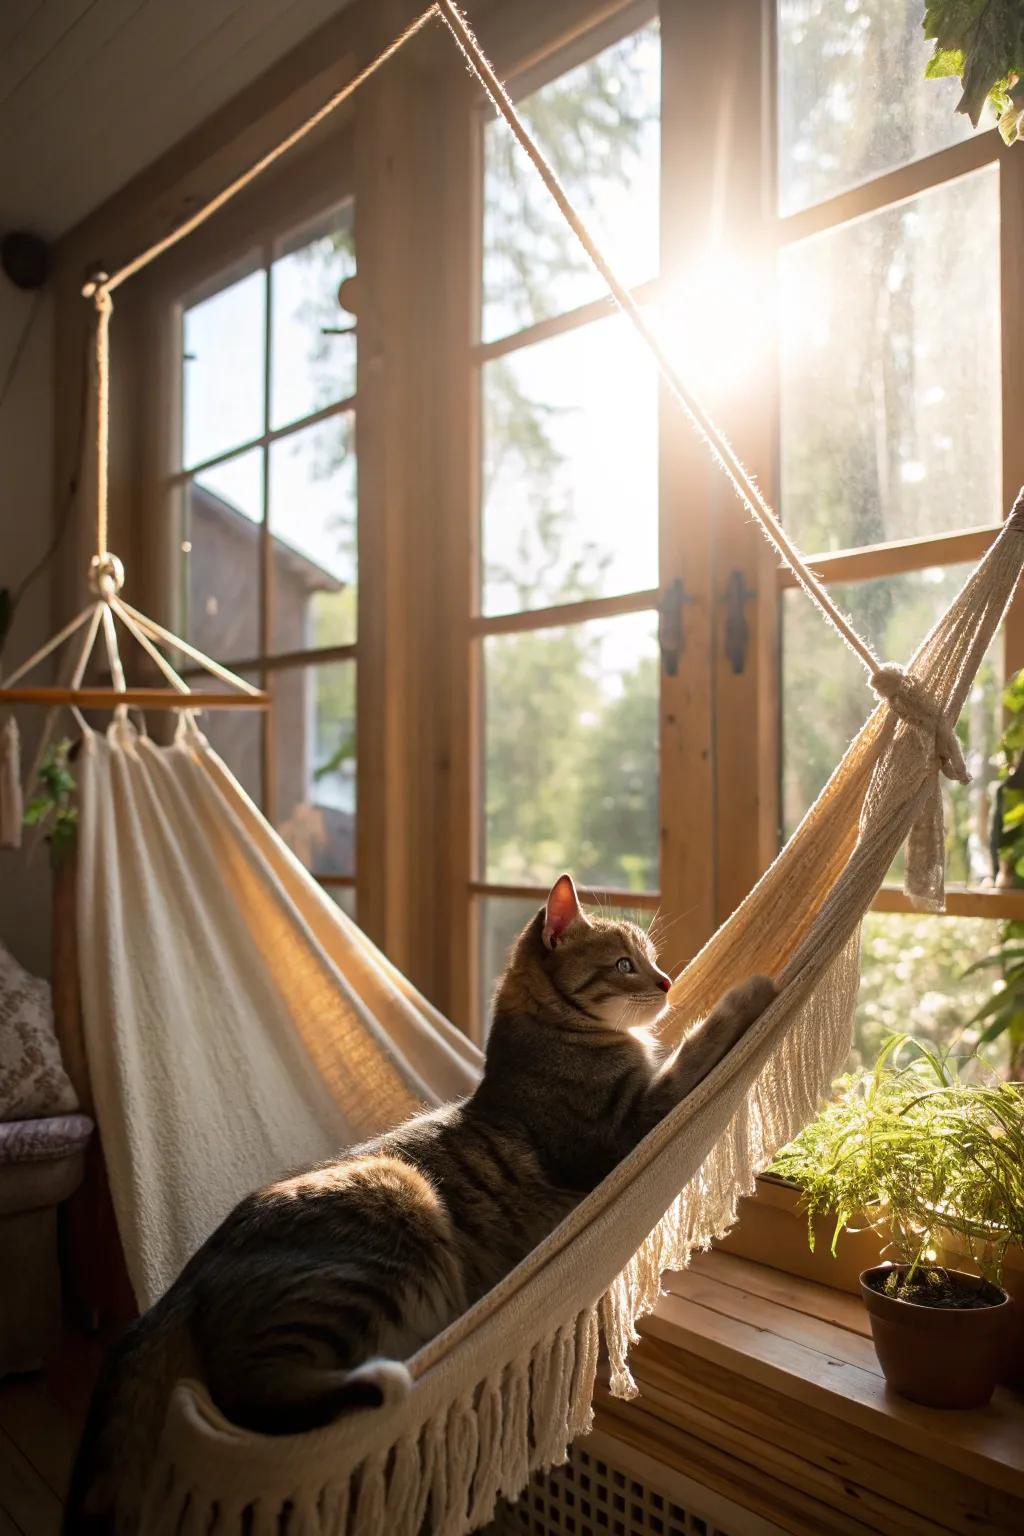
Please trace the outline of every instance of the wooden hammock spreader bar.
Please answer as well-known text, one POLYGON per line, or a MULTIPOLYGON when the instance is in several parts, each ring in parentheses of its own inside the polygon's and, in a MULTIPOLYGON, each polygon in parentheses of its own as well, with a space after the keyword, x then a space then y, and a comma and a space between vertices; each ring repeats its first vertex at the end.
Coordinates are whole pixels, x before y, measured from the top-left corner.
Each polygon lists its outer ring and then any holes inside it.
POLYGON ((148 710, 183 710, 247 708, 266 709, 271 703, 269 694, 258 690, 251 693, 223 693, 210 690, 190 690, 183 694, 160 687, 135 687, 119 690, 101 687, 54 687, 18 687, 3 690, 0 701, 12 705, 40 705, 99 710, 124 707, 148 710))

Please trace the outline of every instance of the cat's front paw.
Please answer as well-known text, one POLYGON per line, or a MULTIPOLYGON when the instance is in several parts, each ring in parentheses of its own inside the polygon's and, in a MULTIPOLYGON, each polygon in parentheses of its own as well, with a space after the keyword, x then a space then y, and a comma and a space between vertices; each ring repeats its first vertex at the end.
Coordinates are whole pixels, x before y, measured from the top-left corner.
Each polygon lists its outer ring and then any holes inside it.
POLYGON ((723 1000, 736 1022, 743 1028, 749 1027, 767 1008, 777 995, 778 990, 772 978, 766 975, 757 974, 749 978, 744 982, 731 989, 723 1000))

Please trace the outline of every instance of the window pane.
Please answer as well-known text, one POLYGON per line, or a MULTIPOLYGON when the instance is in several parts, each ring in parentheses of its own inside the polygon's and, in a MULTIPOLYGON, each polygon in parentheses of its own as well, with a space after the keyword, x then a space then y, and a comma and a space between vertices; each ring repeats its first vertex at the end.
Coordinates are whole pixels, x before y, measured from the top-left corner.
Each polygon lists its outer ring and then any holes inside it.
POLYGON ((657 395, 655 374, 650 358, 622 319, 603 321, 489 362, 483 370, 484 424, 484 472, 482 600, 485 613, 506 612, 654 587, 658 580, 657 395))
MULTIPOLYGON (((571 200, 587 220, 615 269, 627 284, 635 284, 656 275, 658 263, 660 44, 656 23, 616 43, 519 102, 522 117, 554 167, 571 200)), ((504 122, 494 121, 484 131, 483 336, 489 340, 603 295, 606 290, 504 122)))
POLYGON ((789 213, 968 137, 972 130, 967 117, 954 111, 962 90, 957 79, 925 80, 924 68, 933 48, 922 32, 924 5, 918 0, 778 0, 779 200, 782 213, 789 213))
MULTIPOLYGON (((544 903, 544 894, 539 892, 536 898, 527 899, 493 896, 477 897, 480 905, 480 963, 479 974, 480 988, 479 1005, 482 1034, 485 1038, 490 1019, 490 1007, 495 984, 505 968, 513 942, 544 903)), ((600 909, 602 915, 620 920, 626 919, 647 928, 651 913, 642 909, 608 907, 600 909)))
POLYGON ((816 552, 997 522, 1000 514, 1000 345, 997 170, 992 167, 783 251, 781 258, 781 506, 788 527, 805 550, 816 552))
POLYGON ((567 867, 581 884, 654 890, 658 882, 658 659, 655 616, 645 613, 607 621, 594 621, 564 628, 489 637, 484 641, 485 712, 484 878, 500 883, 548 883, 567 867))
MULTIPOLYGON (((862 667, 837 637, 827 633, 820 615, 801 591, 789 590, 782 595, 783 683, 783 805, 786 831, 790 833, 822 787, 875 703, 862 667)), ((1001 732, 1002 645, 998 635, 981 667, 957 729, 973 781, 965 787, 941 778, 945 807, 949 881, 978 883, 992 875, 987 828, 996 776, 991 760, 1001 732)), ((970 566, 928 570, 831 589, 839 605, 884 660, 905 661, 948 606, 969 573, 970 566)))
MULTIPOLYGON (((213 749, 222 759, 246 792, 257 805, 262 805, 263 783, 263 746, 265 714, 260 710, 226 709, 205 711, 200 718, 200 727, 213 749)), ((193 680, 193 686, 200 686, 207 691, 226 692, 228 688, 214 677, 204 677, 200 680, 193 680)), ((245 671, 241 675, 254 686, 261 686, 260 673, 245 671)))
POLYGON ((269 519, 273 537, 273 649, 281 654, 311 647, 354 643, 356 620, 356 470, 354 414, 344 413, 272 443, 270 450, 269 519))
POLYGON ((185 637, 215 659, 230 660, 257 656, 260 646, 260 546, 263 509, 263 451, 256 448, 201 473, 189 483, 182 547, 188 620, 185 637))
POLYGON ((331 899, 352 919, 356 921, 357 909, 357 894, 354 886, 345 886, 329 885, 324 888, 331 899))
POLYGON ((202 462, 261 435, 264 425, 264 402, 266 273, 260 270, 186 310, 183 319, 183 462, 185 467, 202 462))
MULTIPOLYGON (((1000 924, 994 920, 918 914, 886 914, 869 912, 863 921, 861 981, 856 1013, 852 1066, 872 1066, 887 1033, 906 1032, 966 1055, 976 1046, 985 1022, 973 1026, 968 1022, 992 993, 997 970, 986 969, 965 977, 967 967, 990 952, 998 943, 1000 924)), ((993 1070, 1004 1076, 1010 1061, 1005 1037, 980 1048, 983 1061, 993 1070)))
POLYGON ((315 873, 352 875, 355 871, 356 750, 355 719, 355 663, 343 662, 277 671, 272 679, 275 789, 278 831, 299 859, 315 873))
POLYGON ((355 317, 341 307, 338 296, 340 284, 356 272, 352 209, 350 205, 333 213, 312 236, 307 230, 300 245, 275 259, 271 269, 272 325, 271 360, 271 425, 275 430, 355 393, 356 336, 351 329, 355 317))

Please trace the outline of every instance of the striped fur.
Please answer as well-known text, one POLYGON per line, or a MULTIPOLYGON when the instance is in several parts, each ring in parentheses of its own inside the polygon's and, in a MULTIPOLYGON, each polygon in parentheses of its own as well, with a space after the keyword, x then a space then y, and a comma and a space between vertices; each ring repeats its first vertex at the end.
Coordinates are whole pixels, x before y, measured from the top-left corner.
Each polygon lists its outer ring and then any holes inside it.
POLYGON ((241 1425, 272 1434, 299 1432, 325 1424, 346 1410, 382 1401, 381 1377, 364 1363, 378 1357, 404 1359, 481 1296, 530 1251, 705 1074, 772 998, 772 982, 756 977, 723 997, 707 1022, 664 1062, 646 1030, 664 1011, 668 981, 642 928, 583 915, 569 876, 563 876, 518 940, 495 993, 484 1075, 472 1098, 423 1115, 338 1160, 248 1195, 199 1250, 165 1296, 131 1328, 106 1363, 79 1452, 64 1527, 66 1536, 126 1536, 136 1528, 142 1490, 174 1381, 184 1373, 201 1375, 224 1414, 241 1425))

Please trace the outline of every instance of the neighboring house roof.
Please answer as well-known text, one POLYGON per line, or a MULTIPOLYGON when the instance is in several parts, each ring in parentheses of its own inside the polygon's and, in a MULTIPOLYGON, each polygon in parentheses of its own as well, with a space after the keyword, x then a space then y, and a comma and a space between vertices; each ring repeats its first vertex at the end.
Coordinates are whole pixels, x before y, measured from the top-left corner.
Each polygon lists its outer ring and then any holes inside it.
MULTIPOLYGON (((261 527, 231 502, 193 481, 191 485, 190 509, 192 518, 205 518, 218 524, 242 545, 255 545, 261 536, 261 527)), ((338 592, 344 589, 345 583, 288 544, 285 540, 271 534, 275 565, 279 576, 290 577, 300 589, 310 593, 319 591, 338 592)))

